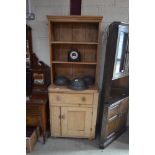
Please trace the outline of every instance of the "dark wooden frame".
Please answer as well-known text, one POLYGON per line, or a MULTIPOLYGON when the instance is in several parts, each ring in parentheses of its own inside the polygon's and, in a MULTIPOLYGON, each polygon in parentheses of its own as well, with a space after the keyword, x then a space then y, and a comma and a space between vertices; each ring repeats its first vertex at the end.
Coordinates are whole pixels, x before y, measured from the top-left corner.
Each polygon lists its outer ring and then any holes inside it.
POLYGON ((118 28, 119 24, 122 24, 119 22, 115 22, 111 24, 110 23, 108 37, 107 39, 106 52, 104 70, 104 75, 101 93, 100 94, 100 99, 98 119, 98 130, 100 133, 100 145, 99 143, 100 148, 104 148, 120 135, 122 133, 125 131, 125 128, 123 128, 116 133, 112 135, 109 139, 107 139, 106 134, 106 127, 108 123, 107 120, 108 116, 108 108, 113 104, 126 96, 128 96, 129 80, 129 76, 127 75, 126 77, 126 75, 118 77, 118 79, 113 79, 113 73, 115 62, 115 58, 117 46, 118 33, 119 29, 118 28))
POLYGON ((26 25, 26 41, 28 41, 28 45, 29 49, 28 48, 30 55, 30 67, 32 63, 32 55, 33 51, 32 40, 32 28, 30 26, 26 25))

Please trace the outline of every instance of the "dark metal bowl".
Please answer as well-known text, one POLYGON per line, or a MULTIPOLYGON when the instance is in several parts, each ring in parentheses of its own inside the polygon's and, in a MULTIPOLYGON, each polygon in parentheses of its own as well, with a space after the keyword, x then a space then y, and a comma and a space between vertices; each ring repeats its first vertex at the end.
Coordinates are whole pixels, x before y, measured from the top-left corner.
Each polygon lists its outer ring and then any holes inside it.
POLYGON ((86 83, 88 85, 93 85, 95 80, 93 76, 87 75, 88 76, 84 76, 83 79, 86 83))
POLYGON ((55 79, 55 84, 61 86, 63 86, 68 85, 69 81, 69 79, 67 77, 63 76, 58 76, 56 80, 55 79))
POLYGON ((68 86, 70 89, 75 90, 84 90, 88 88, 88 87, 85 81, 81 78, 76 78, 72 80, 71 80, 68 86))

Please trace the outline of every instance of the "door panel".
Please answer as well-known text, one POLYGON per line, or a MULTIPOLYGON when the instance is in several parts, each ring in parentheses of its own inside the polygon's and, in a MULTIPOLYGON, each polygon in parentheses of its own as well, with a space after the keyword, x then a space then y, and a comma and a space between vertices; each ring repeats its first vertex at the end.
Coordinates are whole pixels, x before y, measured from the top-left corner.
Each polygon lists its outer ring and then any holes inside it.
POLYGON ((92 108, 70 107, 61 107, 61 120, 62 132, 62 136, 80 137, 89 137, 90 135, 91 130, 92 114, 92 108))
POLYGON ((67 116, 68 120, 67 119, 68 122, 68 128, 69 130, 73 130, 84 131, 85 129, 85 112, 83 111, 72 111, 68 112, 68 118, 67 116), (82 120, 84 121, 81 121, 82 120))
POLYGON ((50 109, 50 120, 51 130, 51 134, 54 136, 60 136, 61 135, 60 122, 60 107, 56 106, 51 106, 50 109))

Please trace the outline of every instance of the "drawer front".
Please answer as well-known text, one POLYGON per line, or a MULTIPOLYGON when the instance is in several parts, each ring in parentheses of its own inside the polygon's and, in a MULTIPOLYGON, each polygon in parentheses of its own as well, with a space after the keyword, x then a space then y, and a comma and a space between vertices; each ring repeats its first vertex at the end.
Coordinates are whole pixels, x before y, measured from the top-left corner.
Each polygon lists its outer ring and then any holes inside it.
POLYGON ((128 98, 123 99, 120 103, 119 112, 127 112, 128 110, 128 106, 129 106, 128 102, 128 98))
POLYGON ((127 113, 120 113, 120 116, 118 118, 117 125, 117 129, 118 131, 124 129, 126 127, 127 119, 127 113))
POLYGON ((106 135, 107 139, 116 132, 117 128, 118 115, 116 115, 114 116, 109 119, 108 120, 106 128, 106 135))
POLYGON ((92 104, 93 102, 93 94, 64 94, 54 93, 50 93, 49 96, 50 104, 55 103, 68 104, 66 103, 75 104, 92 104))
POLYGON ((118 103, 114 105, 109 107, 108 110, 108 118, 110 118, 118 114, 120 102, 118 102, 118 103))

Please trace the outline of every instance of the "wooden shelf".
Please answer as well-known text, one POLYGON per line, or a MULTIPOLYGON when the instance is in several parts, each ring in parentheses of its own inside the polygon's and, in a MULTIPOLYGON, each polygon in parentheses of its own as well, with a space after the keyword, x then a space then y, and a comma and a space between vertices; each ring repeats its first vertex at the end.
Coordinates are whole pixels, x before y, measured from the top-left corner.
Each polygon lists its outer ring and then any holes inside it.
MULTIPOLYGON (((72 92, 73 94, 73 92, 77 93, 77 91, 76 90, 72 90, 70 89, 66 86, 58 86, 54 84, 52 84, 48 87, 48 91, 51 92, 69 92, 67 93, 72 92)), ((91 85, 93 86, 89 86, 89 88, 85 90, 82 90, 82 93, 94 93, 98 92, 99 89, 97 85, 91 85)))
POLYGON ((89 45, 98 45, 100 43, 96 42, 70 42, 64 41, 66 42, 62 41, 52 41, 51 44, 76 44, 89 45))
POLYGON ((48 26, 49 30, 49 39, 50 57, 51 55, 50 63, 52 67, 51 68, 51 83, 54 83, 58 76, 62 75, 66 77, 70 77, 71 79, 77 77, 82 77, 88 75, 92 76, 95 80, 95 83, 97 83, 98 69, 98 51, 100 31, 100 26, 101 18, 91 17, 85 17, 79 16, 74 18, 74 17, 67 16, 63 18, 63 17, 58 16, 54 17, 52 16, 48 16, 48 20, 49 24, 48 26), (80 52, 80 62, 68 62, 68 53, 71 49, 76 50, 80 52), (55 22, 55 21, 59 21, 60 22, 55 22), (89 19, 94 19, 92 20, 89 19), (79 21, 77 22, 74 21, 79 21))
POLYGON ((51 63, 56 64, 73 64, 84 65, 82 64, 87 65, 96 65, 98 63, 94 62, 72 62, 58 61, 54 61, 51 63))

